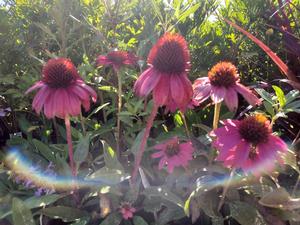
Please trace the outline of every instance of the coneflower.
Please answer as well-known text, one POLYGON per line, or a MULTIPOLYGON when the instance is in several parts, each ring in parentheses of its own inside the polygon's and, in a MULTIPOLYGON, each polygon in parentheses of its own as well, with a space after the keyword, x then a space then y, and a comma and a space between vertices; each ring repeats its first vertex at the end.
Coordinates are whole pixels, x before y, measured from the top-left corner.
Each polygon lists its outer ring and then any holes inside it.
POLYGON ((87 112, 90 107, 90 97, 94 101, 96 101, 97 95, 95 91, 84 82, 78 73, 76 68, 70 60, 65 58, 58 58, 56 59, 50 59, 44 66, 42 72, 42 80, 36 83, 26 91, 26 94, 34 90, 39 89, 33 100, 32 106, 38 114, 43 110, 45 116, 49 119, 56 117, 58 117, 65 120, 69 153, 70 166, 73 174, 75 176, 77 172, 73 158, 73 150, 71 134, 70 116, 78 116, 81 112, 81 104, 87 112))

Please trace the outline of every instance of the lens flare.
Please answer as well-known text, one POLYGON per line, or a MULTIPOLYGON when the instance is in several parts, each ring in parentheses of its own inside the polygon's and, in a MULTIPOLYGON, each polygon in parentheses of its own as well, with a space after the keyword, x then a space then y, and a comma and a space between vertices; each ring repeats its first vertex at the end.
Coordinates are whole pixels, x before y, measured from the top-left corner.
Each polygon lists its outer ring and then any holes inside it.
POLYGON ((22 178, 22 180, 28 180, 32 182, 37 187, 41 187, 51 189, 58 191, 74 190, 74 187, 78 188, 97 187, 110 186, 115 185, 130 178, 127 174, 123 174, 121 170, 113 170, 114 174, 119 178, 115 179, 111 179, 113 175, 107 176, 103 174, 97 174, 95 173, 83 178, 79 177, 75 178, 71 176, 62 176, 55 174, 47 174, 41 170, 33 169, 35 168, 29 160, 21 154, 18 150, 14 149, 8 153, 5 159, 5 164, 11 169, 13 173, 22 178))

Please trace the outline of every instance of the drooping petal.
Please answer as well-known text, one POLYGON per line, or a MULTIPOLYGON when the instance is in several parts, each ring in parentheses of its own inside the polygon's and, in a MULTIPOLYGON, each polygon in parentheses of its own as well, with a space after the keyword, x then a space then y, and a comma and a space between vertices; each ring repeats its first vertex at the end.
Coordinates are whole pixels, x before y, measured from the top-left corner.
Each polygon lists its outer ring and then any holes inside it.
POLYGON ((241 94, 246 100, 249 104, 253 106, 261 104, 261 100, 252 93, 251 90, 241 84, 237 83, 236 82, 235 89, 235 90, 241 94))
POLYGON ((80 115, 81 111, 81 104, 80 100, 77 96, 70 92, 69 94, 68 92, 69 102, 70 104, 68 108, 69 110, 68 109, 69 114, 73 116, 77 116, 80 115))
POLYGON ((159 151, 157 152, 152 154, 151 157, 154 158, 159 158, 163 156, 164 156, 164 151, 159 151))
POLYGON ((203 77, 196 79, 193 84, 193 87, 194 89, 198 87, 207 85, 209 82, 209 78, 207 77, 203 77))
POLYGON ((234 158, 232 166, 236 168, 243 168, 243 166, 245 162, 249 156, 250 148, 250 144, 245 141, 242 140, 236 147, 234 153, 234 158))
POLYGON ((179 108, 180 108, 184 99, 185 96, 184 95, 185 90, 184 89, 181 80, 178 76, 179 75, 173 75, 171 79, 169 80, 171 81, 170 85, 171 94, 174 102, 176 103, 178 109, 179 108))
POLYGON ((97 93, 89 86, 83 82, 78 80, 77 81, 76 83, 78 84, 92 96, 92 101, 95 102, 96 102, 97 98, 97 93))
POLYGON ((24 93, 27 94, 33 91, 33 90, 41 88, 45 86, 45 83, 41 81, 39 81, 37 82, 24 93))
POLYGON ((210 97, 210 95, 212 88, 210 84, 208 84, 204 85, 198 86, 194 88, 194 97, 193 97, 196 102, 201 103, 203 102, 210 97))
POLYGON ((45 86, 41 88, 35 96, 32 103, 32 107, 36 112, 37 113, 39 114, 41 112, 43 105, 44 105, 47 98, 50 93, 49 87, 45 86))
POLYGON ((170 80, 170 78, 171 77, 162 75, 159 82, 156 86, 153 91, 153 98, 155 103, 161 106, 166 104, 166 102, 168 98, 170 90, 169 86, 170 80))
POLYGON ((134 85, 134 91, 137 95, 141 97, 142 95, 141 96, 141 92, 140 90, 143 83, 148 76, 152 76, 151 75, 153 72, 153 67, 150 67, 147 69, 139 76, 134 85))
POLYGON ((226 104, 230 111, 235 111, 237 109, 238 105, 238 99, 237 92, 232 88, 228 88, 226 91, 226 95, 224 101, 225 99, 225 104, 226 104))
POLYGON ((223 101, 226 94, 226 89, 223 87, 216 87, 212 86, 211 97, 212 101, 216 104, 217 103, 219 103, 223 101))
POLYGON ((142 96, 146 96, 150 94, 150 93, 156 86, 159 82, 162 75, 159 73, 152 72, 149 76, 147 76, 141 85, 140 90, 140 95, 142 96))

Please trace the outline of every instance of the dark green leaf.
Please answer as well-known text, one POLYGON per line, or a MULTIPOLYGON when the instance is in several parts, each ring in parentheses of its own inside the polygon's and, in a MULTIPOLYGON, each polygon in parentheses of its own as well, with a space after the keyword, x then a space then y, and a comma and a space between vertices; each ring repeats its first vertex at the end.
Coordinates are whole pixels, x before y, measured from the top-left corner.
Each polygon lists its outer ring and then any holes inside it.
POLYGON ((14 225, 35 225, 32 214, 29 208, 25 205, 23 201, 17 198, 13 198, 12 205, 12 216, 14 225))
POLYGON ((78 167, 87 157, 89 150, 90 138, 90 134, 85 135, 87 136, 82 136, 79 140, 79 142, 76 147, 76 150, 74 154, 74 159, 77 164, 78 167))
POLYGON ((121 222, 122 218, 120 214, 118 213, 112 213, 106 217, 100 224, 101 225, 119 225, 121 222))
POLYGON ((89 215, 88 213, 79 209, 71 207, 61 206, 54 206, 56 207, 51 207, 43 209, 39 212, 51 218, 59 218, 63 220, 65 222, 71 222, 84 217, 88 217, 89 215))
POLYGON ((137 154, 140 148, 141 142, 142 139, 145 131, 145 129, 141 130, 143 131, 140 131, 133 143, 131 148, 130 151, 135 155, 137 154))
POLYGON ((47 145, 40 141, 36 139, 32 139, 33 144, 34 144, 37 149, 41 154, 42 155, 48 160, 53 162, 57 161, 56 160, 54 153, 47 145))
POLYGON ((237 201, 233 201, 235 202, 229 203, 231 216, 236 220, 242 225, 251 225, 256 224, 255 222, 257 217, 257 213, 256 208, 244 202, 237 201))
POLYGON ((272 99, 272 95, 271 95, 263 89, 257 88, 255 89, 256 91, 261 97, 272 105, 276 104, 275 103, 272 99))
POLYGON ((133 219, 133 224, 136 225, 148 225, 148 224, 142 217, 138 216, 134 216, 133 219))
POLYGON ((99 183, 99 185, 110 185, 117 184, 129 178, 128 174, 124 174, 124 173, 122 170, 110 169, 106 167, 104 167, 96 171, 87 177, 86 180, 91 180, 95 181, 99 183))
POLYGON ((51 194, 53 195, 37 196, 33 196, 25 200, 24 203, 28 208, 33 209, 31 208, 36 208, 46 206, 55 202, 59 199, 65 196, 66 195, 56 194, 51 194))

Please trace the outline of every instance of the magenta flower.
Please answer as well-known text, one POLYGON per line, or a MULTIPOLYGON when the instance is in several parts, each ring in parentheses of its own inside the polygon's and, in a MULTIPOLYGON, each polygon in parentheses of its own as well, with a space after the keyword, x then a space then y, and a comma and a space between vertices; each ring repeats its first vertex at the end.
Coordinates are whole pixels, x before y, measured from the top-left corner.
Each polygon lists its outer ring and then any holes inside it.
POLYGON ((259 175, 263 171, 272 171, 275 165, 275 161, 282 162, 279 152, 286 152, 288 149, 286 143, 278 137, 272 134, 272 130, 269 122, 266 117, 260 114, 256 114, 248 117, 240 121, 236 120, 226 120, 223 127, 213 130, 211 134, 215 139, 213 142, 213 146, 219 150, 219 154, 216 159, 223 162, 226 167, 239 168, 244 169, 242 170, 252 172, 256 175, 259 175))
POLYGON ((186 41, 180 34, 165 33, 152 48, 148 57, 148 62, 150 66, 147 70, 143 72, 134 85, 134 89, 137 95, 141 97, 148 96, 152 90, 154 102, 157 106, 166 106, 168 110, 174 112, 178 107, 181 111, 185 111, 191 101, 193 93, 192 86, 187 76, 187 73, 190 67, 190 57, 188 47, 186 41))
POLYGON ((152 158, 161 158, 159 164, 159 169, 161 169, 166 165, 167 165, 167 169, 169 173, 172 173, 175 167, 177 167, 181 166, 185 167, 188 165, 188 161, 192 160, 192 156, 194 151, 194 149, 191 142, 181 143, 179 143, 179 141, 178 137, 173 137, 173 138, 161 144, 155 145, 154 148, 159 151, 153 154, 152 153, 152 158))
POLYGON ((239 82, 239 76, 236 67, 232 63, 228 62, 218 62, 208 73, 208 77, 199 78, 193 83, 194 94, 193 99, 199 104, 203 102, 210 97, 215 104, 223 101, 224 99, 226 104, 230 111, 236 110, 238 105, 238 92, 248 101, 248 103, 254 106, 260 104, 261 100, 254 95, 251 90, 246 87, 239 82))
POLYGON ((32 106, 38 114, 44 109, 44 113, 48 119, 53 118, 56 116, 63 119, 68 115, 75 116, 79 115, 81 111, 81 104, 87 112, 90 107, 90 95, 93 101, 96 101, 97 95, 95 91, 85 83, 79 75, 76 68, 70 60, 65 58, 58 58, 56 59, 50 59, 43 68, 42 73, 42 80, 36 83, 26 91, 26 94, 36 89, 39 89, 38 93, 35 95, 32 106))
POLYGON ((136 212, 136 209, 135 208, 130 205, 132 204, 127 203, 123 203, 120 209, 120 211, 124 219, 127 220, 130 218, 132 218, 134 213, 136 212))
POLYGON ((137 62, 137 58, 134 54, 126 52, 127 51, 111 51, 105 56, 106 55, 102 55, 98 56, 97 61, 97 65, 104 65, 109 66, 107 65, 112 65, 115 71, 118 71, 122 66, 131 65, 135 65, 137 62))

